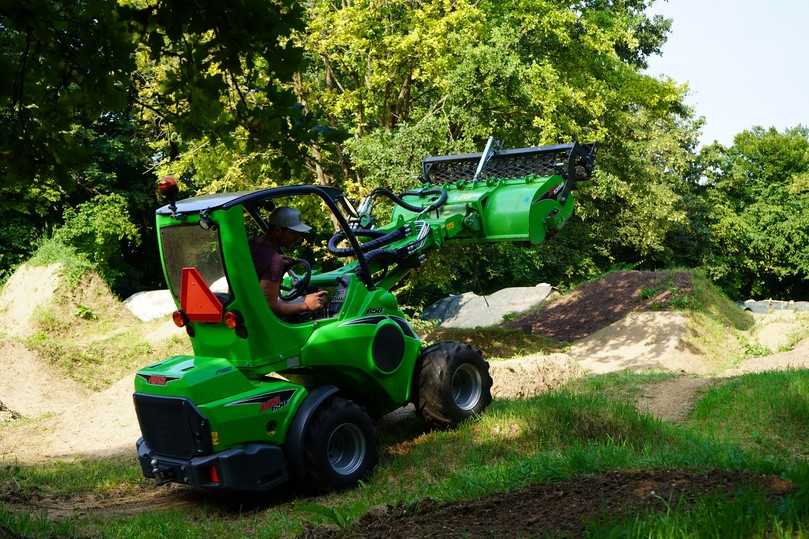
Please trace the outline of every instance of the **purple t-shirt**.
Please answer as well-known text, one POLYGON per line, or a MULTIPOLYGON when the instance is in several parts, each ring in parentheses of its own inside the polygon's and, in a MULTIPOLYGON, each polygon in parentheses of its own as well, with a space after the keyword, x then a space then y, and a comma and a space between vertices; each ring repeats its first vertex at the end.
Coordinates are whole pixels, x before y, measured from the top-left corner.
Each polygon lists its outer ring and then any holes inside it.
POLYGON ((275 282, 280 282, 283 276, 291 264, 291 259, 285 256, 268 240, 263 237, 254 241, 251 247, 251 254, 253 261, 259 280, 269 280, 275 282))

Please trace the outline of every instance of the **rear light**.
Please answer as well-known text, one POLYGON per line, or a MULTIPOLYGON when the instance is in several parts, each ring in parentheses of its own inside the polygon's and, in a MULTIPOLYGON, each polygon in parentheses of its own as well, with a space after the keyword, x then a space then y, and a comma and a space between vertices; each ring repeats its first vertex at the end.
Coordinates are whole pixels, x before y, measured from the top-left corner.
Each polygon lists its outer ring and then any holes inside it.
POLYGON ((217 468, 214 464, 214 466, 211 466, 209 475, 210 477, 210 483, 218 484, 221 482, 220 479, 217 468))
POLYGON ((185 316, 181 310, 177 310, 172 313, 172 319, 174 323, 177 327, 184 327, 186 323, 185 316))
POLYGON ((243 338, 247 338, 247 332, 242 315, 237 311, 229 311, 224 314, 223 320, 225 325, 230 329, 234 330, 239 337, 243 338))

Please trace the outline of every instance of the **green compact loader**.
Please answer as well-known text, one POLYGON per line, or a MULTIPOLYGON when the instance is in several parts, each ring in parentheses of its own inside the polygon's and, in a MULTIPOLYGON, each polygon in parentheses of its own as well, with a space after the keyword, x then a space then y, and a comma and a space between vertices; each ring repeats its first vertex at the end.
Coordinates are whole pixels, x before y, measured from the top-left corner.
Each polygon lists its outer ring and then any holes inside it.
POLYGON ((391 289, 424 261, 426 254, 450 241, 502 241, 539 243, 563 226, 574 210, 571 192, 577 182, 591 178, 595 147, 577 144, 502 150, 490 139, 483 153, 425 158, 422 164, 422 187, 397 195, 383 188, 374 191, 355 209, 339 190, 326 186, 300 185, 177 200, 176 182, 162 181, 161 190, 170 202, 157 210, 156 220, 163 271, 178 308, 172 318, 190 336, 194 355, 173 356, 136 372, 134 402, 142 435, 135 445, 144 476, 205 489, 265 491, 289 481, 321 491, 350 487, 370 475, 378 459, 374 420, 412 402, 418 414, 434 428, 450 427, 483 412, 491 400, 491 378, 482 353, 465 344, 443 341, 426 347, 406 320, 391 289), (321 267, 302 257, 288 265, 281 284, 280 299, 290 302, 313 290, 325 290, 331 299, 320 311, 286 320, 273 313, 263 292, 251 254, 251 242, 269 229, 267 214, 275 208, 291 205, 311 214, 326 229, 337 230, 319 246, 305 246, 325 260, 321 267), (374 203, 384 196, 394 206, 386 225, 375 224, 374 203))

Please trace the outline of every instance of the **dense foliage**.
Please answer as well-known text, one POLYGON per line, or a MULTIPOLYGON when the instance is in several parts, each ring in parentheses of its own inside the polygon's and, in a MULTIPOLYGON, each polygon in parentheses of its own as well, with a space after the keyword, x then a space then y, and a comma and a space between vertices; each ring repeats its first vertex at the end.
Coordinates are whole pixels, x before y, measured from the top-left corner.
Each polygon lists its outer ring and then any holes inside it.
POLYGON ((643 73, 648 56, 659 53, 671 21, 646 15, 649 0, 394 0, 386 2, 367 0, 250 0, 183 2, 176 0, 103 0, 48 2, 27 0, 0 3, 0 68, 7 74, 0 89, 0 212, 6 224, 0 232, 0 273, 29 255, 38 238, 54 235, 91 259, 120 292, 159 283, 152 219, 155 178, 168 172, 179 176, 185 195, 306 181, 340 186, 355 198, 382 184, 398 189, 414 185, 423 156, 479 149, 491 134, 510 147, 579 140, 599 143, 598 173, 578 194, 578 212, 561 235, 539 248, 494 245, 453 248, 436 255, 403 292, 404 300, 416 305, 435 295, 472 286, 480 290, 544 280, 564 285, 616 266, 660 267, 678 264, 703 265, 733 295, 807 295, 807 131, 798 129, 782 133, 755 130, 741 134, 732 147, 710 146, 696 153, 700 122, 684 104, 685 86, 643 73))
POLYGON ((699 186, 703 206, 693 211, 698 233, 704 234, 706 247, 701 260, 713 278, 733 295, 809 297, 809 129, 797 128, 780 133, 773 129, 754 128, 736 136, 733 145, 727 148, 717 144, 703 148, 701 158, 704 185, 699 186))

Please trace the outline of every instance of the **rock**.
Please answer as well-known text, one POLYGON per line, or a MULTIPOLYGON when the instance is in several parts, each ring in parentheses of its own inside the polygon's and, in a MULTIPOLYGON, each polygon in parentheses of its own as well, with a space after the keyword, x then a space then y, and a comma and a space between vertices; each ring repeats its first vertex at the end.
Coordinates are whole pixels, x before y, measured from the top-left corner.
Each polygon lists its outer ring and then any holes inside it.
POLYGON ((148 321, 167 316, 177 309, 176 305, 170 291, 168 290, 153 290, 151 291, 144 291, 136 293, 124 300, 124 305, 138 318, 143 321, 148 321))
POLYGON ((809 302, 805 301, 762 300, 758 301, 750 299, 737 304, 743 309, 753 313, 762 314, 770 313, 774 311, 790 310, 791 311, 809 311, 809 302))
POLYGON ((451 295, 438 301, 426 308, 422 316, 426 320, 438 320, 441 327, 456 328, 469 328, 490 326, 498 324, 504 321, 504 316, 510 313, 521 313, 544 302, 552 292, 552 286, 546 283, 541 283, 533 287, 516 287, 503 289, 487 296, 480 296, 472 292, 456 295, 451 295))

